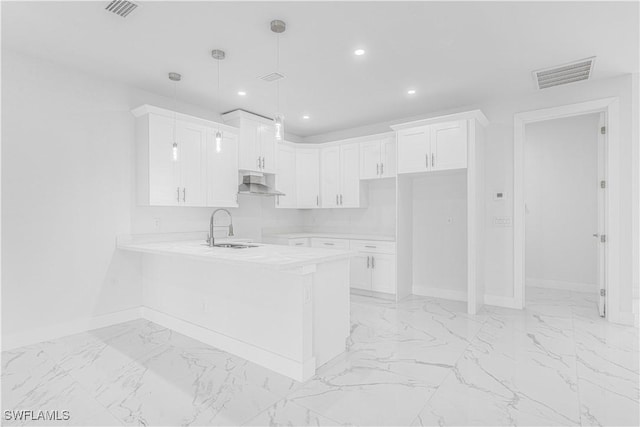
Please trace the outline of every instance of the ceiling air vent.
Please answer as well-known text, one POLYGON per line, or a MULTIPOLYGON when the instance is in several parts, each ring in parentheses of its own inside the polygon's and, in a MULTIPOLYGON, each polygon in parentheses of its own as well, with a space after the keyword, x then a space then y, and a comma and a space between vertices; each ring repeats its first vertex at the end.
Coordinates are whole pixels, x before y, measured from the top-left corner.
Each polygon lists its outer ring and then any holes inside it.
POLYGON ((555 67, 538 70, 533 72, 534 81, 538 89, 543 89, 589 79, 591 75, 596 57, 592 57, 555 67))
POLYGON ((284 75, 277 72, 273 72, 258 78, 260 79, 267 82, 272 82, 280 80, 285 78, 285 76, 284 75))
POLYGON ((113 0, 106 6, 105 10, 106 10, 124 18, 128 16, 132 12, 140 6, 133 2, 126 0, 113 0))

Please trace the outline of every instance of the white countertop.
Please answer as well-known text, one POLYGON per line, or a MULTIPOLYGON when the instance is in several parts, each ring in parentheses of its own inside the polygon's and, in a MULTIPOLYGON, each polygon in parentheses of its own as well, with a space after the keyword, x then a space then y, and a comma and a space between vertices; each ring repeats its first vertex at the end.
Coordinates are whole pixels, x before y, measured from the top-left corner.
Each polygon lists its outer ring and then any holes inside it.
POLYGON ((272 237, 292 239, 293 238, 311 238, 315 237, 320 238, 333 238, 337 239, 360 240, 387 241, 395 242, 395 236, 376 235, 364 234, 330 233, 332 232, 292 232, 290 233, 265 233, 263 237, 272 237))
MULTIPOLYGON (((238 249, 215 247, 210 247, 202 240, 164 241, 143 241, 139 239, 118 238, 117 249, 161 255, 177 255, 199 260, 256 266, 279 270, 289 269, 336 260, 348 258, 356 254, 352 251, 335 249, 298 247, 255 243, 257 247, 238 249)), ((223 243, 222 239, 217 243, 223 243)))

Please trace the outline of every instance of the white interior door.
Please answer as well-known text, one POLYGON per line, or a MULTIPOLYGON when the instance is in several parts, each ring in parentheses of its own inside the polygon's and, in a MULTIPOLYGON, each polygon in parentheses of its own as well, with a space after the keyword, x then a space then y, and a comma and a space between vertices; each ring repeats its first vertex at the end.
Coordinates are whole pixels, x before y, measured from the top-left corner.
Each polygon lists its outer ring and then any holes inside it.
MULTIPOLYGON (((605 276, 606 254, 605 246, 606 236, 605 224, 606 224, 605 210, 606 202, 606 135, 601 132, 598 135, 598 182, 596 183, 598 194, 598 230, 594 235, 597 239, 598 254, 597 269, 597 276, 599 292, 598 307, 600 317, 606 317, 606 285, 605 276)), ((605 114, 601 112, 600 119, 600 129, 606 126, 605 114)))

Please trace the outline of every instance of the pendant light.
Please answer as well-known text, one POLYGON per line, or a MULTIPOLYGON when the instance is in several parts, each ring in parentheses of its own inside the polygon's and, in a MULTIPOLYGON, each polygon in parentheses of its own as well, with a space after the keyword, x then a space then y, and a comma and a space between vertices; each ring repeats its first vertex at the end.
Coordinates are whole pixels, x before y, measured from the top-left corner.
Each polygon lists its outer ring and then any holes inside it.
POLYGON ((172 154, 172 158, 174 162, 178 161, 178 147, 176 135, 176 127, 177 93, 177 82, 181 81, 181 74, 173 72, 170 72, 168 75, 169 79, 174 82, 174 101, 173 114, 174 118, 173 129, 173 137, 172 154))
MULTIPOLYGON (((214 49, 211 53, 212 57, 217 60, 217 86, 216 103, 219 102, 220 92, 220 61, 224 60, 226 56, 225 51, 218 49, 214 49)), ((215 136, 215 140, 216 152, 219 153, 221 152, 222 136, 222 132, 217 128, 215 136)))
MULTIPOLYGON (((276 82, 276 88, 277 92, 276 96, 277 106, 277 110, 274 119, 275 139, 280 142, 284 137, 284 116, 280 112, 280 78, 276 82)), ((270 24, 271 31, 275 33, 277 37, 276 62, 276 74, 280 74, 279 70, 280 56, 280 34, 286 30, 286 23, 281 20, 273 20, 270 24)))

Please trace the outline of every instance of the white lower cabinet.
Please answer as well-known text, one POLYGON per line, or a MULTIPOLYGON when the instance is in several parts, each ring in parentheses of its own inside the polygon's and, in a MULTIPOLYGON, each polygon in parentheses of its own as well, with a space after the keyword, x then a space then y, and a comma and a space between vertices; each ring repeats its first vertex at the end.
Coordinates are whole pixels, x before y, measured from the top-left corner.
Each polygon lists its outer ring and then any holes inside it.
POLYGON ((350 249, 359 252, 351 260, 350 284, 352 288, 383 293, 396 294, 396 274, 395 243, 391 242, 359 241, 353 240, 350 243, 350 249))

